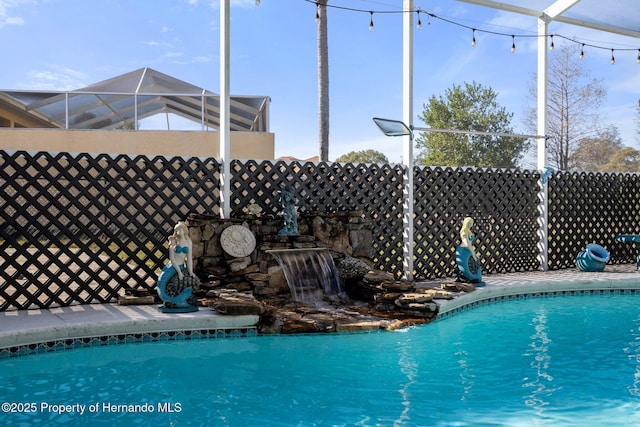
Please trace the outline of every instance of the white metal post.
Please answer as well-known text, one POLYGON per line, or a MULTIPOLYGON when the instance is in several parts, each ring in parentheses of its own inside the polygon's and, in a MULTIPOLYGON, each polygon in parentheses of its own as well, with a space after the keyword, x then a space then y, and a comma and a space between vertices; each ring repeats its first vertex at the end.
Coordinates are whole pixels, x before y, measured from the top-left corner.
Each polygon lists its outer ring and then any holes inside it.
MULTIPOLYGON (((406 280, 413 280, 414 263, 413 258, 414 230, 414 201, 413 178, 413 138, 412 134, 403 136, 403 165, 404 169, 403 184, 403 277, 406 280)), ((413 0, 404 0, 403 9, 403 60, 403 122, 413 130, 413 0)))
POLYGON ((547 107, 547 62, 548 58, 547 43, 548 22, 542 17, 538 19, 538 45, 537 49, 538 53, 537 100, 537 133, 539 136, 537 140, 537 167, 543 179, 539 182, 539 228, 538 232, 539 240, 538 246, 539 252, 538 258, 541 270, 548 270, 548 185, 545 174, 546 160, 547 107))
POLYGON ((207 130, 206 127, 207 122, 206 119, 206 90, 204 89, 202 90, 201 101, 201 130, 203 131, 207 130))
POLYGON ((220 214, 222 218, 230 218, 230 99, 230 4, 230 0, 224 0, 220 2, 220 107, 219 152, 222 162, 222 169, 220 173, 220 214))
POLYGON ((65 129, 69 129, 69 91, 65 92, 65 129))

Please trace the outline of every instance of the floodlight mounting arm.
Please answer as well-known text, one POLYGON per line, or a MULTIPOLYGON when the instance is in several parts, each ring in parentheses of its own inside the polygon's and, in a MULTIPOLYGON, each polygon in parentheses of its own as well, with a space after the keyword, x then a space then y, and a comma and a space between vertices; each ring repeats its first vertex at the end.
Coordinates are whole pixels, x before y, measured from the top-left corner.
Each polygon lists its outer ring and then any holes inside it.
POLYGON ((536 139, 549 139, 548 136, 498 132, 489 132, 468 130, 446 129, 419 127, 415 127, 412 125, 407 126, 404 122, 398 120, 386 119, 374 117, 373 120, 385 135, 390 136, 398 136, 409 135, 413 140, 413 131, 421 131, 447 133, 473 135, 498 136, 507 137, 531 138, 536 139))
POLYGON ((458 134, 479 135, 491 136, 512 137, 525 138, 540 139, 542 138, 547 139, 550 137, 538 135, 524 134, 501 132, 487 132, 483 131, 463 130, 451 129, 429 128, 415 127, 414 130, 421 131, 448 133, 458 134))

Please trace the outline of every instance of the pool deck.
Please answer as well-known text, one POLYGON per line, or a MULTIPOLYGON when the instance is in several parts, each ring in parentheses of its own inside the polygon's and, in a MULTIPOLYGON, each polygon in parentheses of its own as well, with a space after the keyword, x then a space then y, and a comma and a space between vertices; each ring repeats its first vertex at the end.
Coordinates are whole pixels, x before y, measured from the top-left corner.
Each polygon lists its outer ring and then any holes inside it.
POLYGON ((254 315, 232 316, 219 314, 209 308, 201 308, 198 312, 186 313, 163 313, 158 310, 158 305, 140 305, 136 306, 112 304, 89 304, 47 309, 8 311, 0 313, 0 349, 61 340, 94 337, 105 337, 123 335, 161 333, 173 331, 228 331, 255 328, 260 316, 254 315))
MULTIPOLYGON (((157 305, 125 306, 114 304, 90 304, 56 308, 0 312, 0 349, 14 348, 59 340, 138 334, 161 333, 172 331, 228 331, 255 328, 259 320, 258 316, 233 316, 220 314, 206 307, 192 313, 161 313, 157 305)), ((604 272, 592 273, 572 269, 543 272, 532 272, 488 275, 484 278, 487 285, 467 294, 460 294, 450 300, 437 300, 439 307, 439 316, 446 316, 476 303, 514 296, 541 293, 624 290, 640 290, 640 273, 634 264, 621 265, 608 265, 604 272)))
POLYGON ((483 301, 491 301, 497 299, 508 299, 513 296, 524 295, 572 292, 585 292, 627 290, 640 290, 640 273, 635 264, 625 264, 623 265, 607 265, 604 272, 583 272, 576 269, 571 269, 551 271, 543 271, 489 275, 483 278, 486 283, 485 287, 477 287, 475 291, 461 295, 451 300, 439 300, 439 318, 465 307, 483 301))

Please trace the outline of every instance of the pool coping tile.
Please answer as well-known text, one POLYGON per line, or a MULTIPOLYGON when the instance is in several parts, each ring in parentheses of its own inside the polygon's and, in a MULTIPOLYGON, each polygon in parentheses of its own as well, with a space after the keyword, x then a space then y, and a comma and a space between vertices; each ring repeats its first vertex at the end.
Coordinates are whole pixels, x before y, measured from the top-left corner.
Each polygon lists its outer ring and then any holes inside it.
POLYGON ((123 306, 116 304, 90 304, 47 309, 25 310, 0 312, 0 359, 29 352, 54 351, 59 347, 74 348, 79 346, 102 345, 129 341, 133 342, 149 340, 210 338, 219 336, 254 335, 259 319, 258 315, 247 315, 235 316, 223 315, 206 308, 190 313, 161 313, 156 306, 123 306))
POLYGON ((485 277, 486 286, 478 287, 472 292, 460 294, 450 300, 435 300, 439 307, 437 319, 441 319, 482 303, 496 302, 520 296, 543 296, 567 294, 592 293, 602 291, 611 292, 640 291, 640 274, 635 265, 621 265, 607 266, 603 272, 582 272, 577 269, 526 273, 512 273, 485 277))

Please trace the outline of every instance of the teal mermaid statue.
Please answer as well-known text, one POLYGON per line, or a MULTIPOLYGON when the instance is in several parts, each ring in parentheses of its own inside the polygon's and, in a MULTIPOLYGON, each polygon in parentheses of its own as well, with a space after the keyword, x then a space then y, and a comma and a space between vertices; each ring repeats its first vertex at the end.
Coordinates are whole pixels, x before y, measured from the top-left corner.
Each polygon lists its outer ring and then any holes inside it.
POLYGON ((460 231, 461 243, 456 250, 456 261, 458 269, 458 281, 466 282, 470 282, 476 287, 481 287, 486 285, 482 280, 482 270, 480 261, 474 249, 473 243, 475 240, 475 234, 471 231, 475 221, 470 217, 465 217, 462 227, 460 231))
POLYGON ((169 261, 163 268, 158 277, 157 286, 157 292, 159 296, 164 302, 164 306, 159 308, 162 312, 189 312, 198 310, 197 303, 193 294, 193 284, 199 284, 199 281, 193 272, 193 252, 192 241, 189 236, 188 227, 185 222, 180 221, 175 225, 173 234, 168 238, 169 244, 169 261))

